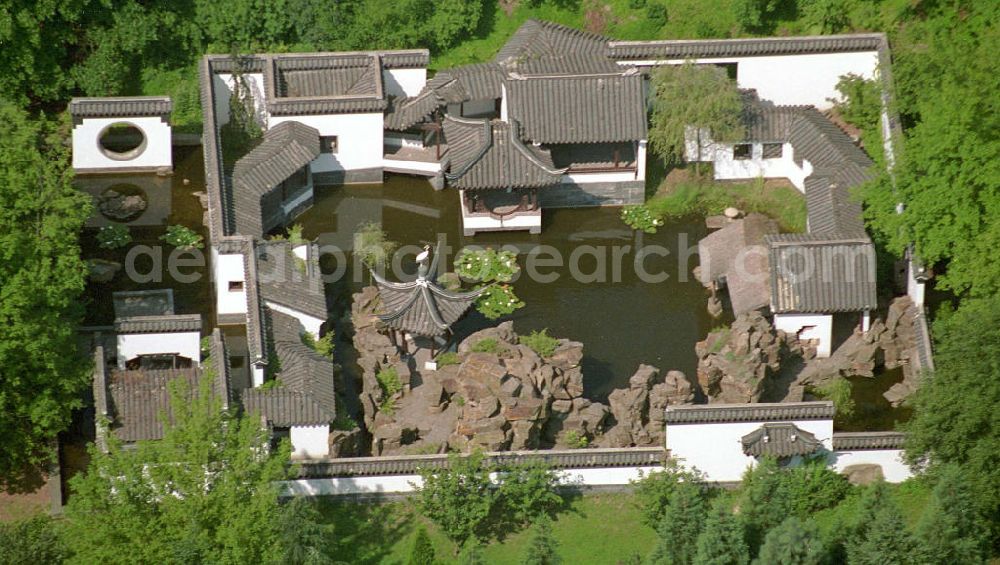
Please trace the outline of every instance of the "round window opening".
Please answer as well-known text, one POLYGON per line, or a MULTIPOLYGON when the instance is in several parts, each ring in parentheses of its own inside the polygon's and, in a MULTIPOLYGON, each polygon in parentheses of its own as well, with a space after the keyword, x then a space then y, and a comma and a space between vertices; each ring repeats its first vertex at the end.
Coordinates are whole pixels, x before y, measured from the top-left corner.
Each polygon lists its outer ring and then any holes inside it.
POLYGON ((142 154, 146 147, 146 137, 142 130, 130 123, 124 122, 118 122, 105 127, 99 136, 98 143, 101 152, 110 159, 119 160, 132 160, 142 154))
POLYGON ((102 192, 98 199, 98 208, 102 215, 108 219, 116 222, 125 223, 138 219, 145 211, 148 205, 146 193, 136 185, 128 183, 114 184, 102 192))

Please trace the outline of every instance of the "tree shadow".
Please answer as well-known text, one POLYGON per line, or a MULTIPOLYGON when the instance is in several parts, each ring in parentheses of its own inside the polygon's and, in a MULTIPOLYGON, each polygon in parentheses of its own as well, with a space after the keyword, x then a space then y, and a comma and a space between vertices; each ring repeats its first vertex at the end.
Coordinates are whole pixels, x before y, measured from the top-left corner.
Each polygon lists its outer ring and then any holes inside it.
POLYGON ((357 564, 369 564, 384 563, 389 556, 394 541, 410 535, 415 528, 415 517, 407 504, 376 496, 362 501, 356 501, 324 497, 318 499, 319 511, 325 523, 330 523, 334 525, 336 552, 338 562, 357 564))

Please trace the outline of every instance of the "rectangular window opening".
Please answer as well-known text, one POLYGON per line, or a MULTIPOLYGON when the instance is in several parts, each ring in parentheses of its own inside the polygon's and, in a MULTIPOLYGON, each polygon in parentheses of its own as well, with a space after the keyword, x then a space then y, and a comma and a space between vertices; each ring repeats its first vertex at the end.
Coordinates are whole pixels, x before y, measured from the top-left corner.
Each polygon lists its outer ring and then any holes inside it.
POLYGON ((320 136, 321 146, 321 153, 336 154, 338 149, 338 136, 320 136))
POLYGON ((229 281, 228 286, 228 290, 231 292, 240 292, 244 290, 244 281, 229 281))
POLYGON ((779 143, 763 143, 763 158, 768 159, 781 158, 783 155, 783 144, 779 143))
POLYGON ((737 144, 733 146, 733 158, 736 160, 748 160, 752 158, 752 144, 737 144))

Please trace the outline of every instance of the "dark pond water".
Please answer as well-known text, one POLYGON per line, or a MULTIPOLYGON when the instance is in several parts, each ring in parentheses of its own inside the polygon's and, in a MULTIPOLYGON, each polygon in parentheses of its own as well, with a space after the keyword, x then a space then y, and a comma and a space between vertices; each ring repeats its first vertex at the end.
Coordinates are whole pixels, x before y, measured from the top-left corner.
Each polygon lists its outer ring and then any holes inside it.
MULTIPOLYGON (((703 338, 714 324, 706 312, 706 292, 690 273, 697 262, 696 243, 706 232, 703 222, 695 220, 672 223, 653 235, 633 233, 619 220, 619 208, 544 210, 543 234, 532 236, 525 232, 481 233, 473 237, 462 236, 458 195, 454 190, 434 191, 424 180, 390 175, 384 185, 356 185, 344 187, 319 187, 314 206, 297 220, 304 226, 304 236, 349 251, 357 228, 367 221, 381 222, 391 239, 401 244, 418 246, 402 258, 403 271, 413 273, 412 256, 424 244, 442 240, 451 248, 447 258, 449 268, 457 250, 468 245, 501 247, 507 245, 518 247, 522 274, 513 287, 527 305, 510 317, 519 333, 547 328, 550 335, 582 341, 585 346, 584 372, 587 395, 600 399, 613 389, 625 386, 639 363, 654 364, 662 370, 677 369, 693 375, 696 365, 693 343, 703 338), (541 281, 527 275, 526 262, 529 253, 544 246, 562 256, 562 266, 539 266, 536 271, 554 281, 541 281), (635 267, 638 248, 642 270, 655 277, 643 277, 635 267), (573 277, 574 269, 585 276, 573 277)), ((347 260, 327 256, 323 262, 326 272, 346 266, 344 278, 327 286, 338 307, 349 308, 350 294, 365 285, 368 277, 347 260)), ((473 312, 454 327, 459 339, 476 330, 498 323, 473 312)))
POLYGON ((119 271, 111 281, 106 283, 89 282, 83 298, 86 305, 85 325, 93 326, 108 325, 113 322, 112 292, 172 288, 176 313, 201 313, 205 329, 215 325, 214 305, 206 257, 202 266, 182 266, 172 272, 169 268, 169 258, 174 249, 160 240, 168 225, 185 225, 203 236, 206 245, 201 251, 207 256, 208 231, 202 222, 203 209, 195 192, 204 189, 204 173, 201 147, 174 146, 174 175, 166 177, 151 175, 90 175, 78 177, 74 184, 83 191, 100 196, 112 190, 125 194, 140 194, 147 202, 145 210, 127 219, 132 242, 124 248, 112 250, 100 248, 96 242, 97 226, 105 223, 98 208, 80 238, 84 259, 103 259, 125 265, 128 252, 137 246, 149 246, 153 252, 137 254, 134 259, 134 271, 145 276, 133 277, 127 275, 125 269, 119 271))

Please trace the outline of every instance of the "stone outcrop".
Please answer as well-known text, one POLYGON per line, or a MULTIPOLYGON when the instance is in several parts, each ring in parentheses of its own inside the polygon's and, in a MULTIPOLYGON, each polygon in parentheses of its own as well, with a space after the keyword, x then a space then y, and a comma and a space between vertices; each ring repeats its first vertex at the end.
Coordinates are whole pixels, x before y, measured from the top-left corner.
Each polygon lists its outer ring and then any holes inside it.
POLYGON ((112 281, 117 273, 122 269, 121 263, 103 259, 89 259, 87 263, 89 274, 89 279, 94 282, 101 283, 108 283, 112 281))
POLYGON ((660 371, 656 367, 642 364, 630 379, 628 388, 615 390, 609 396, 610 411, 616 424, 600 439, 600 445, 608 447, 651 446, 664 444, 665 419, 665 410, 668 405, 679 404, 691 404, 695 399, 695 386, 681 371, 668 371, 664 378, 660 376, 660 371))
POLYGON ((814 349, 803 345, 794 337, 779 331, 775 331, 767 319, 757 311, 739 315, 729 328, 712 332, 702 341, 697 343, 695 347, 698 358, 697 381, 709 402, 730 403, 760 402, 767 392, 775 388, 773 381, 780 378, 783 359, 797 357, 808 359, 815 355, 814 349))
MULTIPOLYGON (((585 398, 582 372, 583 344, 562 339, 552 354, 544 358, 519 340, 511 321, 474 333, 457 345, 458 363, 427 370, 413 358, 404 359, 388 337, 380 331, 380 323, 374 314, 378 298, 376 289, 369 287, 354 295, 351 318, 354 326, 354 341, 362 374, 360 398, 363 407, 365 427, 371 435, 371 453, 377 455, 422 451, 463 450, 510 450, 576 446, 584 440, 588 442, 604 432, 610 411, 606 405, 585 398), (402 391, 387 399, 377 379, 378 372, 394 367, 401 380, 402 391), (476 344, 491 339, 495 345, 487 351, 476 351, 476 344)), ((664 387, 659 397, 683 394, 683 386, 676 384, 664 387)))

